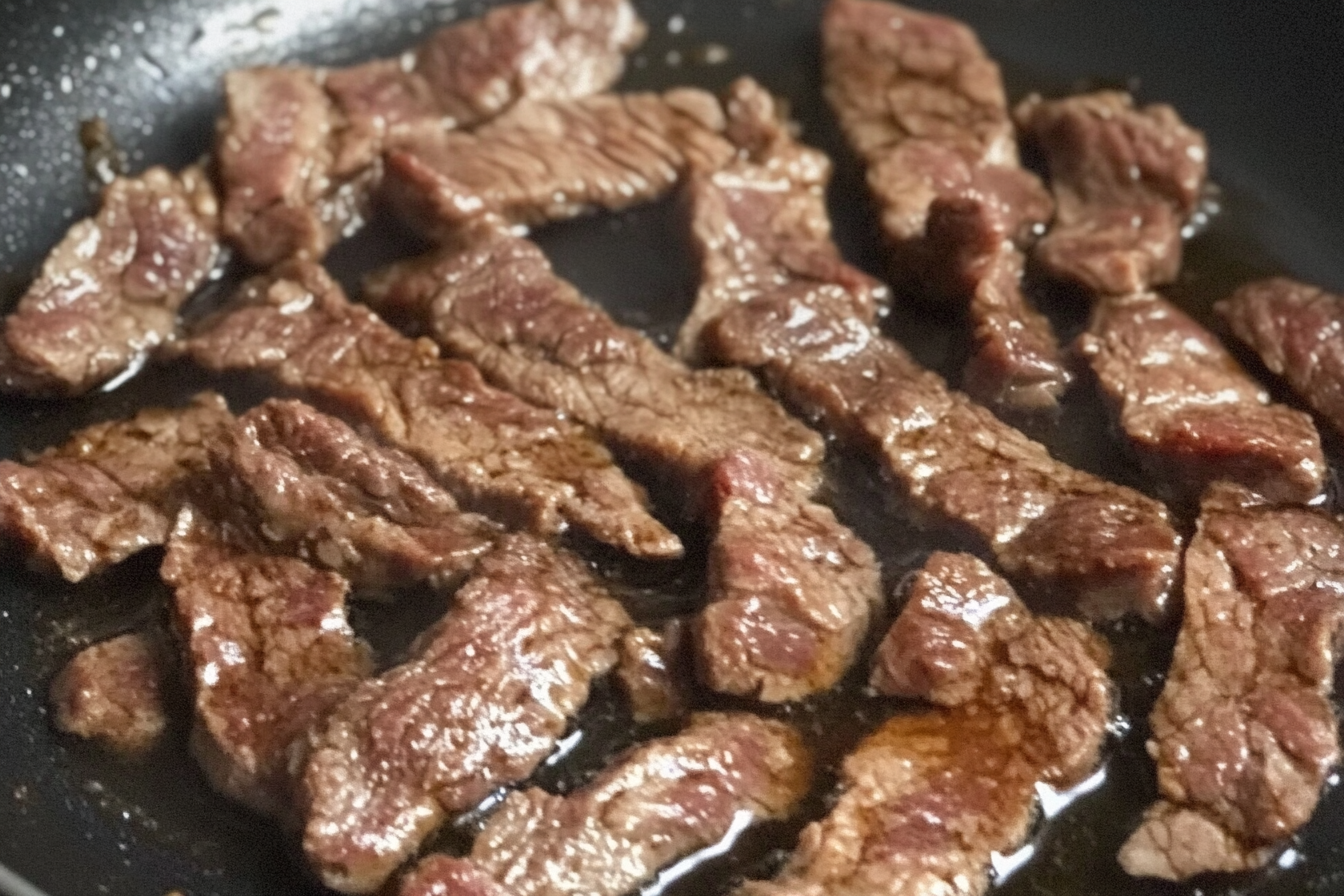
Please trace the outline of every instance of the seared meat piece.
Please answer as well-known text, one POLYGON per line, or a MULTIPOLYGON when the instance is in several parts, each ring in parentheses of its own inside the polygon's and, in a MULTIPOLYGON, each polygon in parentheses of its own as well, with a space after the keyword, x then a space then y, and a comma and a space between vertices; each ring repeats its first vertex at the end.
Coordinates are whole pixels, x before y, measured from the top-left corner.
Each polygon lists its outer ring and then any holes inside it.
POLYGON ((783 291, 821 290, 851 302, 853 315, 871 323, 889 299, 888 287, 845 263, 831 237, 831 223, 825 208, 824 192, 832 171, 826 154, 793 140, 772 96, 753 80, 744 77, 731 84, 724 103, 728 116, 728 135, 743 151, 744 157, 719 169, 696 170, 685 189, 691 205, 690 223, 694 245, 701 259, 701 284, 693 307, 678 335, 676 354, 691 363, 703 362, 700 341, 702 329, 729 308, 760 295, 783 291))
POLYGON ((80 394, 134 370, 150 351, 174 335, 178 309, 212 269, 217 258, 216 201, 208 180, 199 167, 193 166, 175 175, 157 166, 134 178, 118 178, 106 187, 98 213, 75 224, 47 258, 36 280, 4 322, 0 350, 0 391, 52 397, 80 394))
POLYGON ((1171 107, 1159 104, 1137 109, 1128 93, 1102 91, 1058 100, 1029 97, 1014 112, 1021 127, 1045 154, 1058 207, 1055 226, 1037 245, 1034 258, 1051 274, 1076 281, 1096 293, 1118 295, 1140 292, 1174 279, 1181 260, 1181 227, 1198 204, 1207 173, 1207 148, 1202 134, 1186 126, 1171 107))
POLYGON ((320 72, 306 68, 261 67, 230 71, 224 78, 226 113, 220 123, 217 147, 222 200, 221 231, 251 263, 267 267, 291 256, 319 257, 346 231, 358 226, 367 210, 369 191, 378 174, 371 166, 378 156, 343 158, 338 134, 344 129, 335 105, 322 86, 320 72))
POLYGON ((400 886, 400 896, 467 893, 483 896, 622 896, 653 876, 660 867, 719 841, 747 818, 765 819, 786 817, 809 786, 810 759, 799 735, 785 724, 741 713, 695 715, 681 733, 640 745, 619 758, 595 780, 565 797, 534 789, 510 794, 478 835, 470 856, 460 859, 436 854, 422 861, 400 886))
POLYGON ((380 176, 380 154, 418 131, 440 133, 450 128, 469 126, 501 112, 523 97, 566 99, 598 92, 613 84, 624 69, 624 54, 642 40, 646 30, 627 0, 542 0, 495 9, 481 18, 442 28, 401 59, 377 61, 337 70, 264 67, 234 71, 225 76, 226 113, 220 124, 218 151, 224 201, 223 230, 253 263, 266 267, 293 255, 318 258, 346 231, 359 224, 368 203, 370 189, 380 176))
POLYGON ((222 397, 202 392, 185 410, 145 409, 130 419, 97 424, 76 432, 65 444, 46 450, 24 464, 0 459, 0 531, 20 542, 34 565, 52 568, 73 583, 109 567, 147 547, 164 543, 182 502, 187 499, 196 477, 208 467, 207 447, 221 437, 233 419, 222 397))
POLYGON ((1216 307, 1235 335, 1253 349, 1271 372, 1284 378, 1290 386, 1338 431, 1344 432, 1344 298, 1286 278, 1271 278, 1246 285, 1216 307))
POLYGON ((258 535, 277 553, 291 554, 367 585, 392 585, 425 579, 441 587, 455 583, 493 544, 501 529, 482 516, 459 512, 456 502, 419 464, 398 450, 376 446, 339 421, 298 402, 271 400, 242 416, 212 450, 214 472, 237 509, 253 518, 258 535))
POLYGON ((958 713, 935 712, 894 717, 868 737, 844 761, 841 772, 842 796, 827 816, 802 830, 794 855, 773 881, 747 881, 733 896, 887 896, 893 894, 978 896, 987 889, 991 853, 1009 853, 1026 838, 1032 818, 1035 779, 1026 764, 1014 759, 1011 747, 997 742, 989 720, 958 713))
MULTIPOLYGON (((808 174, 816 165, 799 163, 780 137, 755 168, 740 164, 719 175, 701 175, 692 179, 693 234, 700 247, 706 280, 680 344, 699 347, 709 359, 758 370, 794 407, 843 438, 876 454, 919 512, 968 528, 1015 578, 1037 590, 1061 592, 1093 617, 1135 610, 1154 620, 1163 615, 1178 557, 1178 539, 1159 503, 1058 463, 1040 446, 946 387, 938 376, 919 367, 902 349, 873 330, 873 281, 843 263, 829 239, 824 207, 808 174)), ((744 102, 729 106, 737 124, 770 119, 744 102)))
POLYGON ((312 734, 310 757, 303 775, 304 850, 323 883, 344 893, 373 893, 448 814, 472 807, 495 788, 524 778, 553 750, 569 719, 587 699, 590 682, 616 665, 618 640, 630 624, 624 612, 578 558, 558 553, 528 536, 510 535, 482 561, 446 616, 420 638, 413 659, 358 687, 312 734))
POLYGON ((191 749, 212 783, 222 793, 262 813, 288 817, 292 807, 293 769, 302 758, 305 732, 370 672, 370 653, 352 632, 344 614, 348 582, 334 573, 318 571, 299 559, 262 554, 251 531, 239 526, 214 524, 207 515, 230 516, 230 507, 205 509, 188 505, 179 516, 160 573, 174 591, 174 613, 194 689, 195 716, 191 749))
POLYGON ((974 339, 963 388, 981 401, 1011 412, 1053 409, 1070 380, 1048 320, 1033 309, 1021 292, 1022 248, 1030 244, 1054 211, 1048 194, 1035 176, 1021 168, 999 71, 970 29, 955 20, 878 0, 830 0, 822 24, 827 97, 851 146, 867 167, 867 182, 881 209, 883 227, 894 251, 893 264, 898 281, 967 303, 974 339))
POLYGON ((711 562, 709 608, 698 626, 702 676, 712 688, 771 701, 795 699, 830 686, 848 667, 867 626, 869 611, 880 599, 875 559, 828 510, 808 499, 816 484, 821 440, 769 398, 741 371, 691 372, 637 332, 619 325, 557 277, 536 245, 484 221, 464 238, 464 247, 394 269, 371 285, 371 300, 393 318, 432 333, 449 351, 474 360, 494 381, 538 403, 549 404, 599 429, 620 453, 650 467, 683 495, 690 511, 702 515, 717 531, 711 562))
POLYGON ((500 214, 508 221, 529 224, 568 218, 596 209, 618 210, 668 193, 689 168, 717 168, 732 157, 735 147, 723 137, 723 110, 715 97, 702 91, 686 88, 665 93, 606 94, 561 102, 525 101, 472 132, 421 130, 403 142, 389 158, 390 199, 410 221, 431 232, 452 230, 484 209, 500 214))
POLYGON ((838 436, 875 456, 914 510, 934 520, 953 524, 979 540, 1011 578, 1041 597, 1052 594, 1071 603, 1091 619, 1136 612, 1153 622, 1166 617, 1181 542, 1160 502, 1058 462, 1040 445, 946 386, 939 376, 922 368, 897 344, 878 335, 867 323, 849 316, 846 303, 829 304, 814 293, 809 300, 762 297, 728 312, 706 331, 706 343, 715 358, 759 370, 792 405, 822 422, 838 436))
POLYGON ((487 222, 465 235, 460 246, 392 267, 370 280, 365 298, 389 319, 411 331, 428 333, 451 353, 474 362, 495 383, 537 404, 554 408, 598 430, 625 457, 657 469, 656 475, 678 489, 692 513, 703 498, 711 467, 733 450, 747 447, 777 459, 801 483, 814 486, 824 449, 821 438, 763 393, 751 377, 739 371, 692 372, 635 329, 622 326, 556 274, 538 245, 487 222))
POLYGON ((262 371, 283 386, 307 391, 377 432, 383 440, 415 457, 464 504, 540 533, 556 533, 571 523, 598 539, 644 557, 679 556, 680 541, 647 513, 642 493, 618 471, 605 448, 580 426, 485 384, 476 368, 464 362, 441 360, 431 343, 404 338, 367 309, 351 305, 336 284, 316 265, 295 261, 245 285, 234 302, 183 345, 197 362, 212 370, 239 369, 262 371))
POLYGON ((625 69, 624 55, 644 40, 646 29, 628 0, 541 0, 531 3, 499 7, 476 20, 453 25, 436 32, 415 51, 413 71, 423 77, 439 109, 459 128, 498 114, 522 98, 563 99, 597 94, 616 82, 625 69))
POLYGON ((1119 853, 1120 864, 1131 874, 1179 880, 1207 871, 1239 871, 1262 866, 1311 817, 1327 775, 1339 758, 1338 724, 1330 701, 1337 639, 1344 614, 1344 528, 1332 518, 1305 509, 1259 505, 1257 497, 1224 485, 1208 495, 1185 561, 1185 615, 1165 687, 1151 715, 1153 737, 1147 746, 1157 765, 1161 797, 1119 853))
POLYGON ((996 737, 1035 770, 1040 780, 1064 787, 1082 780, 1095 768, 1112 709, 1112 687, 1105 671, 1110 655, 1103 639, 1075 620, 1031 615, 1008 583, 971 555, 936 552, 913 578, 904 608, 882 642, 875 657, 871 683, 879 693, 925 699, 945 707, 973 710, 975 714, 999 716, 996 737))
POLYGON ((1165 299, 1150 292, 1121 297, 1102 297, 1094 309, 1090 329, 1079 338, 1079 350, 1089 360, 1103 392, 1116 410, 1121 428, 1148 467, 1176 497, 1196 502, 1208 484, 1219 479, 1242 484, 1273 501, 1304 504, 1321 494, 1327 469, 1318 434, 1308 415, 1269 401, 1269 395, 1239 367, 1217 338, 1165 299))
POLYGON ((162 648, 150 636, 140 633, 128 633, 83 649, 65 665, 53 680, 50 691, 53 722, 59 730, 99 742, 119 752, 129 754, 143 753, 153 747, 164 730, 167 721, 162 701, 161 686, 165 677, 162 648))
POLYGON ((971 352, 962 373, 961 388, 978 402, 1004 413, 1031 413, 1053 410, 1073 378, 1061 357, 1057 340, 1048 319, 1030 305, 1022 291, 1021 281, 1025 259, 1019 251, 1004 251, 993 254, 970 298, 969 317, 973 327, 971 352))
POLYGON ((979 561, 966 555, 934 554, 916 578, 908 602, 884 644, 875 680, 884 692, 929 699, 949 708, 927 714, 895 717, 861 743, 842 765, 843 794, 828 816, 803 830, 797 851, 775 881, 747 883, 739 896, 862 896, 882 894, 981 894, 988 888, 991 853, 1010 853, 1027 837, 1038 781, 1061 789, 1080 782, 1096 766, 1111 710, 1113 692, 1104 670, 1109 654, 1101 638, 1074 621, 1031 617, 1007 585, 979 561))
POLYGON ((688 700, 685 683, 690 677, 686 624, 680 618, 669 621, 660 631, 639 627, 626 632, 621 641, 619 663, 615 672, 629 701, 634 721, 641 723, 671 719, 684 714, 688 700))
POLYGON ((714 690, 775 702, 797 699, 833 686, 849 668, 869 626, 870 615, 882 598, 877 563, 871 549, 837 521, 831 510, 808 499, 807 493, 782 477, 770 459, 746 450, 727 455, 713 470, 715 536, 710 548, 707 588, 709 603, 695 623, 701 678, 714 690))

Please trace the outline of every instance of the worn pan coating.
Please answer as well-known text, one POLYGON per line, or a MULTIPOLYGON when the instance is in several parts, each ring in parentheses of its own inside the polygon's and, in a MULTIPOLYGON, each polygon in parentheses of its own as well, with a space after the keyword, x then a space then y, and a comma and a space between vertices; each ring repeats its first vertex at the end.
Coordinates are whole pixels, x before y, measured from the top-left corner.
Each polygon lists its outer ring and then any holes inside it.
MULTIPOLYGON (((1172 293, 1198 313, 1242 278, 1280 270, 1344 291, 1344 4, 1314 0, 1269 4, 1140 0, 943 0, 930 4, 969 21, 1005 67, 1011 92, 1060 91, 1079 84, 1128 84, 1145 100, 1168 100, 1208 135, 1225 211, 1189 246, 1187 275, 1172 293)), ((137 169, 151 162, 185 163, 207 149, 218 104, 217 77, 228 67, 281 60, 340 63, 403 48, 425 29, 492 4, 404 0, 0 0, 0 300, 9 306, 51 243, 91 201, 75 131, 78 119, 102 114, 137 169)), ((125 765, 50 732, 43 705, 47 680, 80 643, 159 616, 154 555, 140 558, 96 582, 69 589, 23 571, 12 552, 0 558, 0 892, 18 896, 301 893, 314 892, 278 831, 213 795, 184 753, 182 733, 143 764, 125 765)), ((715 88, 748 71, 788 98, 809 140, 844 158, 818 89, 818 0, 635 0, 653 29, 625 83, 637 87, 692 83, 715 88)), ((1000 885, 1005 893, 1195 893, 1195 889, 1128 882, 1114 864, 1114 850, 1153 793, 1152 773, 1141 756, 1144 719, 1170 648, 1171 634, 1113 631, 1131 733, 1114 750, 1104 783, 1042 829, 1031 861, 1000 885)), ((542 239, 564 271, 630 321, 667 331, 686 312, 693 287, 671 203, 625 216, 556 227, 542 239)), ((125 413, 143 402, 177 400, 206 382, 186 370, 151 371, 121 390, 61 405, 0 400, 0 456, 52 443, 74 426, 125 413)), ((1280 865, 1258 875, 1198 881, 1200 893, 1344 893, 1344 796, 1334 791, 1280 865)), ((1066 458, 1125 480, 1135 476, 1084 388, 1049 441, 1066 458)), ((893 580, 934 543, 883 517, 875 493, 851 482, 840 490, 841 513, 878 544, 893 580)), ((719 893, 735 873, 763 873, 793 840, 796 825, 764 830, 666 893, 719 893)), ((824 749, 835 755, 897 705, 837 697, 791 713, 824 749)), ((600 694, 579 750, 562 767, 542 773, 552 784, 579 777, 632 735, 617 702, 600 694)), ((845 169, 832 192, 838 233, 849 258, 877 271, 874 231, 857 179, 845 169)), ((892 330, 929 362, 950 364, 947 347, 957 323, 897 310, 892 330)), ((397 611, 365 610, 358 622, 389 651, 440 609, 423 596, 397 611)), ((646 570, 652 611, 672 609, 695 589, 646 570)), ((336 255, 338 272, 399 247, 390 230, 336 255)))

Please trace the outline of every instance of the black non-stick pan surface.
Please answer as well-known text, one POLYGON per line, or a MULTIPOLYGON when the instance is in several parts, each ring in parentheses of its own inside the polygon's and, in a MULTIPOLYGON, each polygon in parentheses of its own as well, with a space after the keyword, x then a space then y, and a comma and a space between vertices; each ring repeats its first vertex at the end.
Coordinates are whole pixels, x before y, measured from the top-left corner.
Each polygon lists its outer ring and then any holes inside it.
MULTIPOLYGON (((1207 304, 1251 276, 1281 271, 1344 290, 1344 5, 1335 0, 1278 3, 1136 0, 945 0, 932 5, 972 23, 1004 68, 1013 99, 1032 89, 1055 93, 1086 86, 1126 85, 1145 101, 1168 101, 1209 137, 1219 210, 1188 246, 1186 271, 1170 293, 1207 320, 1207 304)), ((396 51, 443 22, 480 13, 487 3, 399 0, 0 0, 0 302, 8 308, 63 229, 89 209, 92 196, 76 136, 78 120, 101 115, 136 169, 157 161, 180 166, 207 150, 219 104, 219 75, 229 67, 291 60, 335 64, 396 51)), ((82 644, 139 625, 162 625, 164 594, 155 574, 159 555, 153 551, 76 588, 24 571, 19 557, 6 547, 0 557, 0 892, 21 896, 316 893, 283 832, 212 794, 186 753, 182 708, 169 740, 146 760, 126 764, 51 731, 44 705, 49 678, 82 644)), ((1003 863, 997 887, 1013 894, 1344 893, 1344 793, 1332 786, 1313 821, 1274 865, 1255 875, 1202 879, 1185 888, 1126 879, 1113 854, 1156 791, 1142 748, 1146 714, 1160 686, 1174 634, 1132 625, 1110 629, 1123 700, 1103 777, 1040 826, 1028 850, 1003 863)), ((623 85, 632 89, 691 83, 715 89, 748 72, 788 99, 807 139, 832 153, 839 170, 831 195, 839 240, 851 261, 881 272, 870 209, 819 93, 818 0, 635 0, 652 28, 623 85)), ((695 284, 673 202, 554 227, 538 235, 560 269, 625 320, 666 334, 688 310, 695 284)), ((0 456, 53 444, 74 427, 124 414, 145 403, 179 402, 209 381, 188 367, 154 368, 113 392, 61 404, 0 400, 0 456)), ((837 511, 879 549, 891 585, 945 538, 909 529, 886 510, 863 465, 840 457, 834 466, 837 511)), ((823 814, 835 764, 846 748, 902 704, 865 697, 853 675, 841 692, 773 713, 795 720, 822 753, 824 770, 807 815, 823 814)), ((1039 432, 1057 454, 1076 464, 1146 488, 1108 428, 1087 383, 1075 390, 1058 425, 1039 432)), ((581 720, 579 748, 538 774, 542 786, 570 788, 637 736, 619 699, 601 687, 581 720)), ((662 888, 669 895, 723 893, 740 874, 768 875, 794 841, 803 819, 750 833, 732 850, 662 888)), ((695 607, 701 574, 695 554, 679 568, 612 567, 636 613, 649 620, 695 607)), ((388 663, 443 606, 427 594, 409 594, 393 605, 357 604, 354 620, 388 663)), ((888 328, 927 362, 954 372, 960 322, 898 300, 888 328)), ((415 248, 395 226, 380 221, 367 235, 333 253, 331 267, 348 280, 373 261, 415 248)), ((469 844, 470 823, 462 823, 439 839, 445 849, 469 844)), ((242 384, 224 383, 236 411, 257 397, 242 384)), ((1065 304, 1053 306, 1060 326, 1077 328, 1080 315, 1065 304)))

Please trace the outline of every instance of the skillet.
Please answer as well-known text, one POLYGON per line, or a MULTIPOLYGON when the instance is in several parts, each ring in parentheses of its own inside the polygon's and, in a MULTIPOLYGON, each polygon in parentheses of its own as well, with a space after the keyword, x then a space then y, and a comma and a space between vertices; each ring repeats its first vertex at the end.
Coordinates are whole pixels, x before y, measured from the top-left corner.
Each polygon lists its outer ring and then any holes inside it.
MULTIPOLYGON (((1132 87, 1143 101, 1168 101, 1208 136, 1222 210, 1188 248, 1186 272, 1171 293, 1206 321, 1208 304, 1248 277, 1282 271, 1344 291, 1344 3, 1307 0, 1275 4, 1133 0, 933 0, 922 4, 967 20, 1004 67, 1011 95, 1113 84, 1132 87)), ((114 0, 77 3, 0 0, 0 299, 6 308, 21 291, 47 249, 91 204, 75 122, 101 114, 136 171, 149 163, 184 164, 208 149, 221 72, 230 67, 285 60, 338 64, 398 50, 429 28, 494 4, 437 0, 114 0)), ((214 796, 185 754, 182 725, 148 760, 125 765, 50 732, 43 704, 49 676, 82 644, 161 617, 154 552, 76 588, 27 573, 11 551, 0 555, 0 892, 14 896, 315 893, 278 830, 214 796)), ((1256 875, 1209 878, 1186 888, 1128 880, 1115 865, 1113 853, 1155 791, 1151 771, 1141 755, 1146 713, 1159 688, 1173 636, 1124 625, 1112 630, 1126 723, 1119 726, 1103 782, 1041 828, 1030 861, 999 883, 1006 894, 1344 893, 1344 794, 1332 787, 1313 821, 1277 864, 1256 875)), ((817 0, 635 0, 652 31, 622 86, 640 88, 686 83, 716 88, 747 72, 788 98, 808 140, 831 153, 841 167, 830 197, 839 240, 850 260, 879 273, 871 214, 819 92, 817 0)), ((688 309, 695 288, 671 203, 554 227, 539 236, 561 270, 623 319, 667 333, 688 309)), ((59 405, 0 399, 0 456, 57 442, 71 429, 152 402, 177 402, 208 382, 187 369, 152 369, 118 390, 59 405)), ((837 491, 840 514, 878 545, 892 583, 938 542, 887 518, 859 469, 837 491)), ((1103 425, 1100 410, 1085 388, 1076 390, 1058 428, 1043 435, 1071 463, 1144 485, 1103 425)), ((779 825, 746 838, 733 850, 663 889, 669 895, 720 892, 734 873, 766 874, 793 841, 798 825, 779 825)), ((842 695, 780 712, 796 720, 832 760, 894 706, 842 695)), ((570 786, 633 736, 617 701, 601 691, 583 720, 584 747, 539 777, 544 785, 570 786)), ((958 325, 901 305, 889 328, 927 362, 953 371, 950 335, 958 325)), ((399 615, 372 609, 356 620, 389 656, 440 609, 424 599, 399 615)), ((378 257, 408 250, 406 239, 390 224, 334 254, 332 266, 346 275, 378 257)), ((694 573, 638 570, 627 574, 663 612, 694 597, 694 573)), ((242 385, 230 387, 236 410, 251 397, 242 385)), ((1337 436, 1326 435, 1335 461, 1343 457, 1337 436)))

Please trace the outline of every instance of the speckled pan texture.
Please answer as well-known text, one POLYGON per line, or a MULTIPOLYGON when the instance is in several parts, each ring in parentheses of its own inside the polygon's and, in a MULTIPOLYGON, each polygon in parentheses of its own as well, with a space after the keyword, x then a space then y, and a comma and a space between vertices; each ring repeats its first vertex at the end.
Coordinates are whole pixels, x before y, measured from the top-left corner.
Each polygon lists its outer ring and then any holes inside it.
MULTIPOLYGON (((1250 3, 1113 0, 951 0, 924 4, 967 20, 1003 65, 1011 95, 1117 83, 1134 89, 1142 101, 1168 101, 1208 136, 1221 210, 1188 246, 1185 273, 1169 293, 1206 322, 1210 303, 1253 276, 1281 271, 1344 292, 1344 6, 1335 0, 1250 3)), ((0 0, 0 303, 15 301, 50 245, 92 202, 76 131, 79 119, 102 115, 135 169, 154 163, 184 164, 208 149, 219 102, 219 76, 229 67, 288 60, 339 64, 397 50, 439 24, 481 12, 489 3, 394 0, 0 0)), ((0 892, 22 896, 316 893, 282 831, 213 795, 186 752, 184 723, 147 759, 128 764, 53 733, 43 704, 50 677, 79 646, 143 622, 159 625, 164 598, 153 551, 77 587, 24 572, 15 553, 0 553, 0 892)), ((1175 632, 1152 632, 1137 625, 1111 629, 1123 710, 1102 776, 1061 812, 1044 818, 1018 869, 1005 863, 997 891, 1007 894, 1344 893, 1344 790, 1334 785, 1308 827, 1276 864, 1262 873, 1174 887, 1126 879, 1114 853, 1155 793, 1154 774, 1143 753, 1147 713, 1161 685, 1175 632)), ((839 166, 831 197, 839 242, 852 262, 880 272, 876 231, 862 186, 820 95, 819 0, 634 0, 652 28, 621 87, 720 86, 747 72, 787 98, 807 140, 833 154, 839 166)), ((666 336, 689 309, 695 283, 675 203, 553 226, 538 236, 560 269, 625 320, 666 336)), ((0 457, 58 442, 73 427, 126 414, 144 403, 179 402, 209 381, 188 367, 154 368, 115 391, 60 404, 0 399, 0 457)), ((855 674, 834 694, 770 713, 793 720, 821 752, 822 772, 804 813, 823 814, 839 756, 886 716, 911 706, 868 697, 855 674)), ((832 467, 836 511, 876 546, 892 585, 939 543, 889 515, 862 465, 840 458, 832 467)), ((1094 394, 1084 387, 1073 391, 1058 425, 1039 434, 1064 460, 1130 484, 1147 485, 1110 432, 1094 394)), ((599 687, 564 758, 543 767, 536 782, 566 788, 586 778, 617 750, 653 731, 634 728, 617 696, 599 687)), ((686 876, 657 887, 668 896, 723 893, 739 875, 767 875, 796 838, 803 820, 760 827, 686 876)), ((653 620, 695 606, 702 585, 703 550, 676 568, 613 568, 634 615, 653 620)), ((353 622, 390 659, 443 608, 429 595, 409 595, 394 606, 360 603, 353 622)), ((951 372, 956 324, 899 301, 887 326, 923 360, 951 372)), ((414 248, 395 227, 381 222, 331 257, 332 270, 348 281, 373 262, 414 248)), ((257 397, 247 382, 222 383, 237 411, 257 397)), ((461 847, 472 831, 470 819, 444 832, 439 845, 461 847)), ((1326 436, 1335 464, 1344 458, 1337 435, 1326 436)), ((1059 318, 1066 335, 1082 322, 1059 318)))

